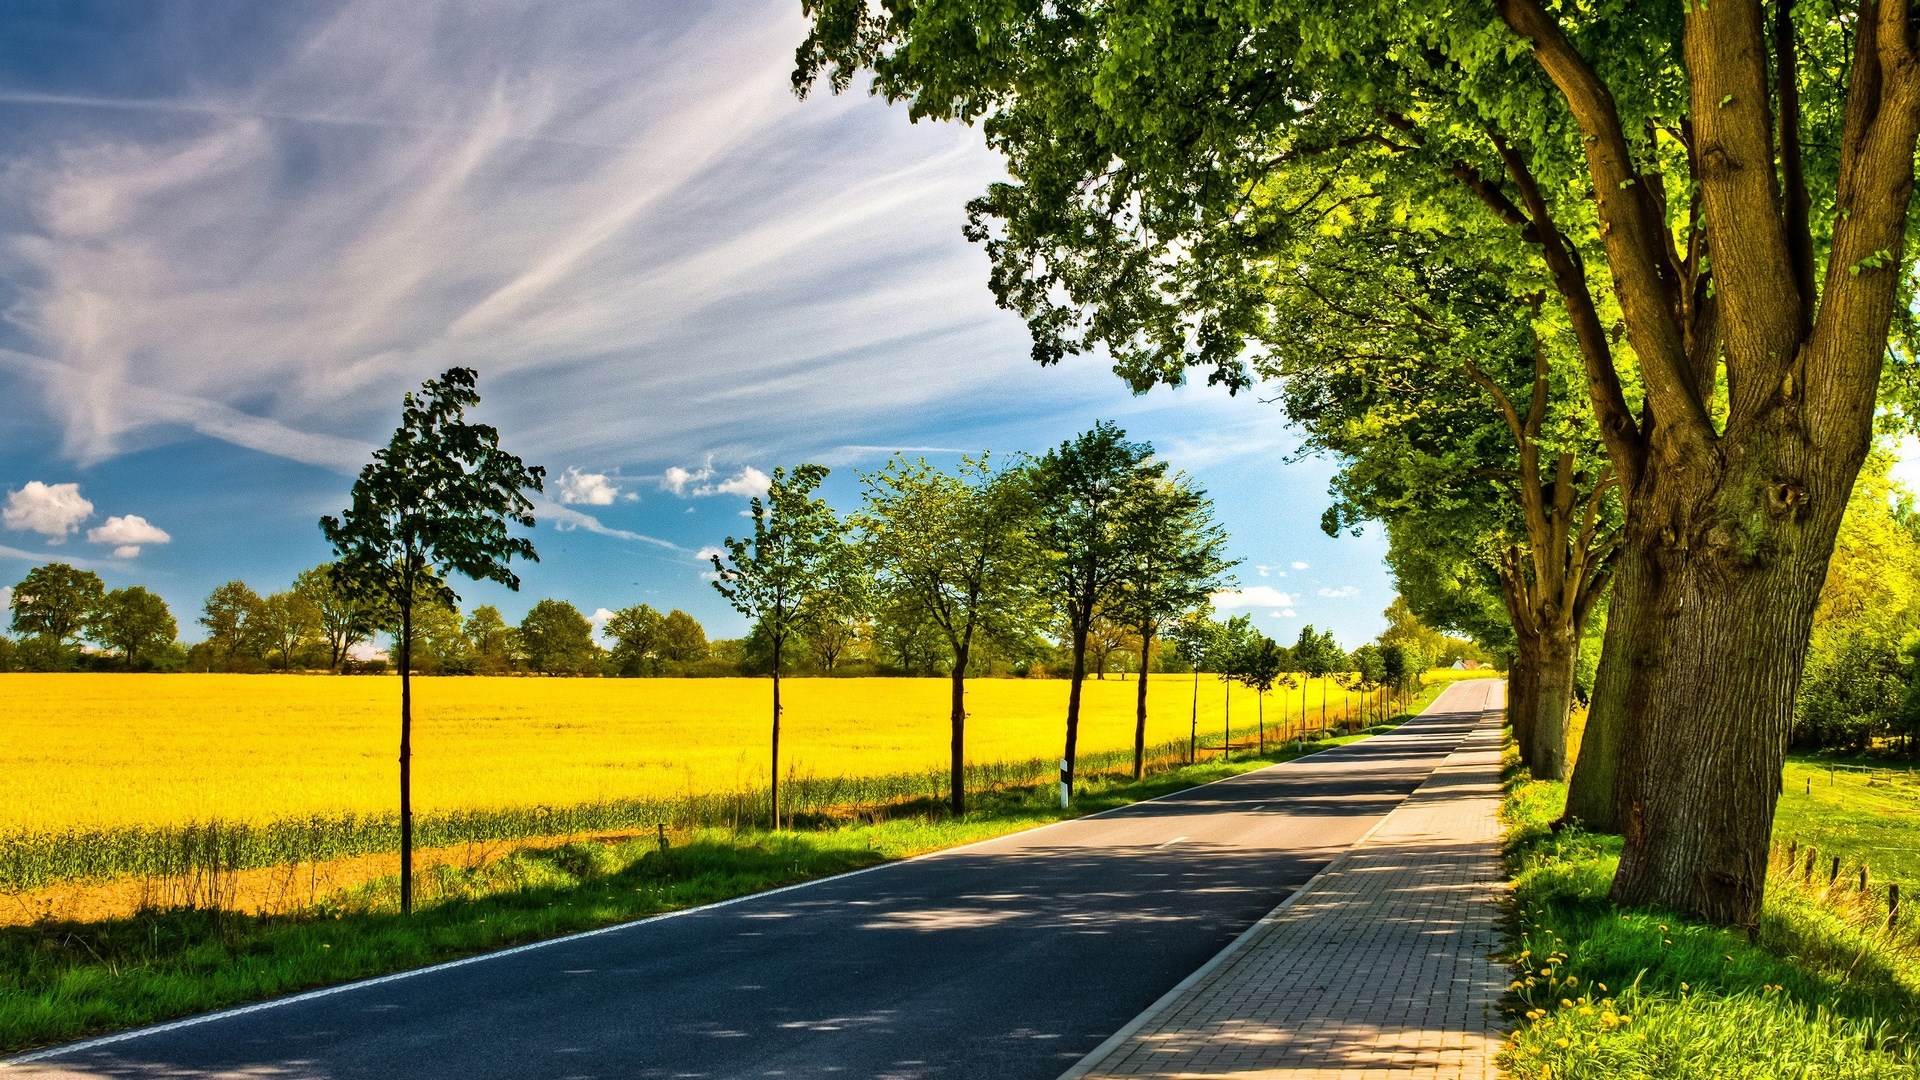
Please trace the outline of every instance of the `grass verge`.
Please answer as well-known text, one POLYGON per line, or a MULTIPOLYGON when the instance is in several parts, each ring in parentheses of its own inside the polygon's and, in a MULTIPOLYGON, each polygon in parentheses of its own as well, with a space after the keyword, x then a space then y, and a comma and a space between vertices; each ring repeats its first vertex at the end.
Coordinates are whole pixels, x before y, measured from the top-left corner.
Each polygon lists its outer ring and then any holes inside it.
POLYGON ((780 832, 705 829, 681 834, 665 852, 649 837, 520 851, 473 869, 439 867, 418 884, 425 900, 408 919, 397 914, 397 885, 382 879, 293 915, 252 915, 184 908, 87 923, 50 921, 0 929, 0 1054, 395 971, 722 900, 1091 814, 1232 776, 1390 730, 1432 701, 1445 686, 1423 691, 1406 714, 1360 734, 1274 747, 1268 754, 1171 768, 1137 782, 1122 774, 1084 775, 1072 810, 1059 810, 1053 785, 1029 785, 978 794, 965 817, 948 817, 931 798, 887 820, 780 832))
POLYGON ((1772 874, 1756 938, 1656 912, 1622 911, 1605 899, 1621 848, 1619 838, 1549 828, 1564 802, 1564 785, 1531 781, 1523 770, 1512 769, 1503 814, 1508 827, 1506 854, 1513 886, 1508 931, 1509 958, 1515 970, 1508 1000, 1518 1023, 1501 1060, 1515 1080, 1764 1080, 1813 1077, 1858 1080, 1920 1077, 1920 942, 1911 921, 1893 930, 1840 891, 1772 874))

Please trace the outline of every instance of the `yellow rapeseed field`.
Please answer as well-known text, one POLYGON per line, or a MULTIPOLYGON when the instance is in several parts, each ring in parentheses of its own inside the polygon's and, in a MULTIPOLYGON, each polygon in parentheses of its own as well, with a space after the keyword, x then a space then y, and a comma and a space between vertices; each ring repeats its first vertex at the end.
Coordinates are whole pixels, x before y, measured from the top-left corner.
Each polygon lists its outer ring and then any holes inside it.
MULTIPOLYGON (((257 675, 0 674, 0 831, 272 819, 390 810, 396 796, 397 678, 257 675)), ((420 813, 744 790, 765 783, 770 693, 768 680, 416 678, 414 804, 420 813)), ((880 775, 938 768, 947 760, 949 684, 944 679, 788 679, 782 761, 801 776, 880 775)), ((982 679, 969 684, 969 753, 977 763, 1059 756, 1068 683, 1058 680, 982 679)), ((1083 752, 1130 747, 1136 683, 1112 678, 1087 682, 1081 742, 1083 752)), ((1150 687, 1149 743, 1186 737, 1192 696, 1190 676, 1155 676, 1150 687)), ((1226 690, 1218 679, 1201 677, 1200 730, 1218 735, 1226 690)), ((1267 696, 1269 727, 1300 714, 1301 688, 1267 696)), ((1231 706, 1236 729, 1253 723, 1255 695, 1234 685, 1231 706)), ((1330 717, 1352 699, 1329 685, 1330 717)), ((1322 686, 1308 691, 1317 723, 1322 686)))

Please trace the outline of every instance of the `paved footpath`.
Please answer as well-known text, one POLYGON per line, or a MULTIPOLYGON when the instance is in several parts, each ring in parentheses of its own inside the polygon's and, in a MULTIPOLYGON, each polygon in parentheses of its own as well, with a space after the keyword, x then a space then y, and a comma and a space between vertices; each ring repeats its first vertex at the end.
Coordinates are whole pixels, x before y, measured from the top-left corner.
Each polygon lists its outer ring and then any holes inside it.
POLYGON ((1062 1080, 1134 1077, 1353 1078, 1493 1078, 1502 1036, 1496 1006, 1507 980, 1490 957, 1498 943, 1496 902, 1504 881, 1498 851, 1500 720, 1505 685, 1488 679, 1481 692, 1482 721, 1457 751, 1371 833, 1213 960, 1065 1074, 1062 1080))

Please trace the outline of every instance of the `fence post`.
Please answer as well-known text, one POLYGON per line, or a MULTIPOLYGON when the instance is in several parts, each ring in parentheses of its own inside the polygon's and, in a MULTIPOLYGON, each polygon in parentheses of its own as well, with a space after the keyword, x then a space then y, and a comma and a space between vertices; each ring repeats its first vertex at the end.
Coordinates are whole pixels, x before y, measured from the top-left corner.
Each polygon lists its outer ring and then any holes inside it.
POLYGON ((1841 860, 1839 856, 1834 856, 1831 861, 1829 881, 1830 888, 1837 880, 1841 865, 1841 860))
POLYGON ((1868 867, 1863 863, 1859 869, 1858 882, 1859 880, 1859 891, 1862 895, 1866 895, 1868 891, 1868 867))
POLYGON ((1811 882, 1813 872, 1817 859, 1817 850, 1813 845, 1809 845, 1807 849, 1806 861, 1801 875, 1804 881, 1811 882))

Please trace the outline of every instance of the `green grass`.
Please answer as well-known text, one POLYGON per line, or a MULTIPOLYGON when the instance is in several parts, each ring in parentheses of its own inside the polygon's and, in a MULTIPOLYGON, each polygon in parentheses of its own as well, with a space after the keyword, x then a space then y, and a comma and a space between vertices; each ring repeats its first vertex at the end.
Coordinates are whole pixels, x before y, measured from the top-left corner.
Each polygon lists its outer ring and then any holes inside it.
POLYGON ((1820 878, 1829 871, 1828 856, 1839 855, 1848 866, 1869 865, 1871 881, 1900 881, 1905 892, 1920 893, 1920 771, 1910 764, 1893 764, 1871 759, 1806 755, 1793 758, 1787 764, 1774 832, 1776 843, 1796 842, 1801 850, 1812 844, 1821 854, 1820 878))
MULTIPOLYGON (((159 911, 98 923, 50 922, 0 929, 0 1052, 9 1052, 407 968, 734 897, 1105 810, 1223 778, 1390 730, 1393 722, 1363 733, 1274 749, 1269 754, 1169 768, 1135 782, 1123 773, 1084 774, 1071 811, 1061 811, 1054 784, 1008 787, 977 795, 967 816, 953 819, 934 798, 891 808, 894 816, 872 823, 834 824, 777 833, 710 828, 680 835, 665 853, 651 837, 520 851, 473 870, 438 867, 416 884, 423 901, 411 918, 398 915, 396 882, 381 880, 295 915, 255 916, 191 909, 159 911)), ((1415 713, 1443 689, 1435 687, 1414 702, 1415 713)))
POLYGON ((1507 860, 1514 885, 1507 933, 1514 972, 1509 1001, 1518 1023, 1503 1060, 1515 1080, 1602 1080, 1920 1077, 1920 947, 1911 918, 1895 933, 1879 929, 1871 907, 1846 890, 1806 885, 1776 873, 1771 879, 1757 939, 1657 912, 1619 910, 1605 899, 1619 854, 1619 838, 1549 828, 1564 801, 1564 786, 1534 781, 1515 771, 1503 813, 1508 825, 1507 860))

